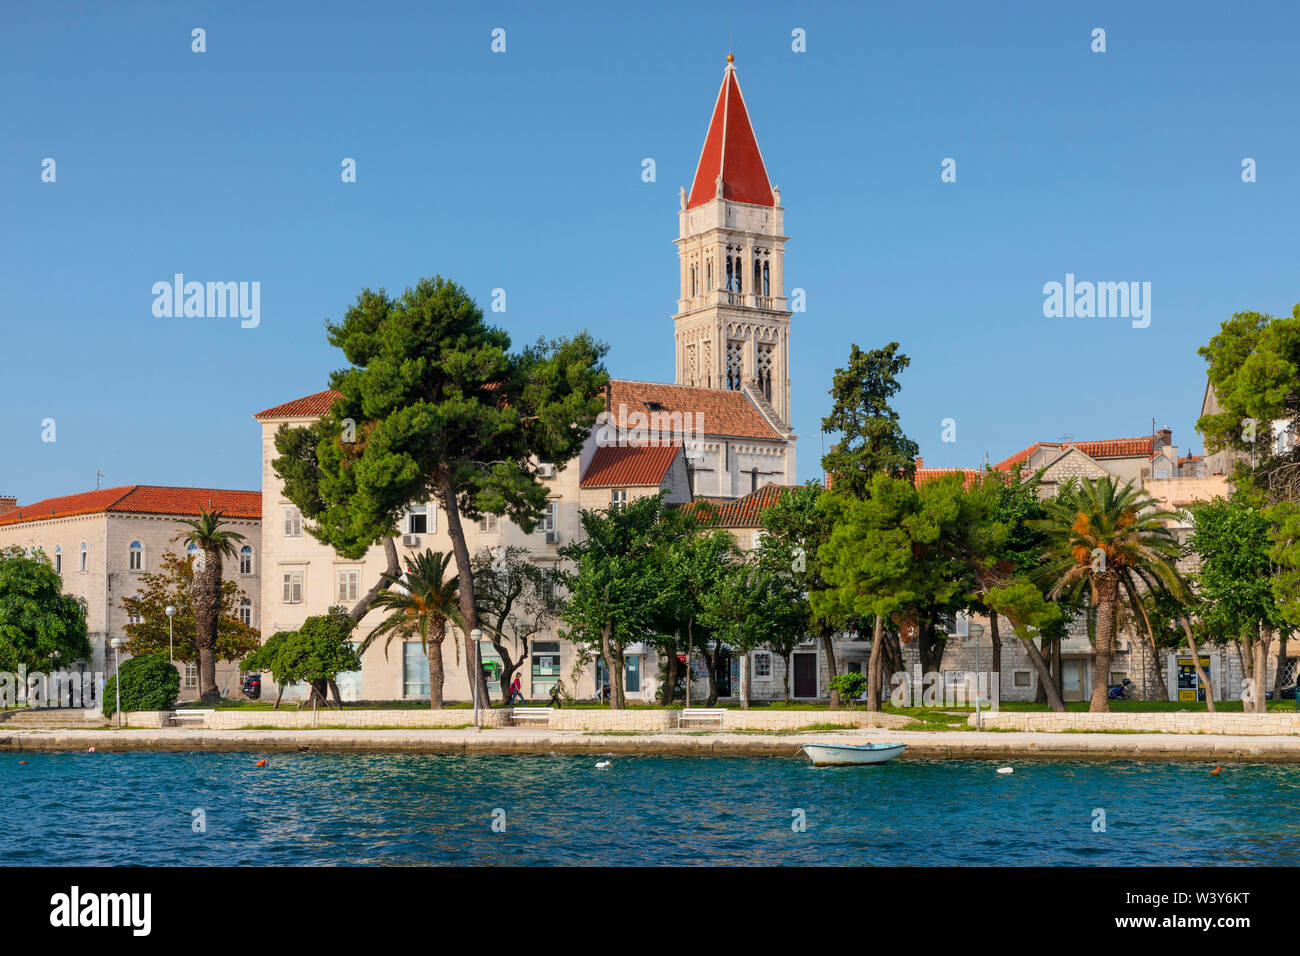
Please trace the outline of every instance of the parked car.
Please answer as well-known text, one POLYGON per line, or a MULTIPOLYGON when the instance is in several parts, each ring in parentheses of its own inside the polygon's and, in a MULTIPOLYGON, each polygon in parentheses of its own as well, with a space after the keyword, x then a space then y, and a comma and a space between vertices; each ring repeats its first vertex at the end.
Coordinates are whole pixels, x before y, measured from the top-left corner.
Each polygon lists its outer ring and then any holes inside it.
POLYGON ((260 674, 249 674, 245 679, 242 688, 243 696, 249 699, 259 699, 261 690, 261 679, 260 674))

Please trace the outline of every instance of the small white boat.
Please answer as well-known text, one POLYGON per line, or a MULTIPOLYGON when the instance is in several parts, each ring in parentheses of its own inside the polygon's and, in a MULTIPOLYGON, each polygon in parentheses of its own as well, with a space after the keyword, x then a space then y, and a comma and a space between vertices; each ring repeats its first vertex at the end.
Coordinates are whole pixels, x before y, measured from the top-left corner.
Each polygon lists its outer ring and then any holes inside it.
POLYGON ((860 745, 834 744, 807 744, 800 748, 810 757, 813 766, 876 764, 884 763, 904 752, 906 746, 901 743, 872 743, 860 745))

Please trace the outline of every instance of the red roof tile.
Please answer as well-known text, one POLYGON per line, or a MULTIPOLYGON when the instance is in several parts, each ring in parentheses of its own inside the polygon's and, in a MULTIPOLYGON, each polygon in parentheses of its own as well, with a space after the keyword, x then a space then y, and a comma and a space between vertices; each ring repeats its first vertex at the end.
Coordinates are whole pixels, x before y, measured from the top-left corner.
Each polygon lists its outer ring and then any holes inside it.
POLYGON ((740 90, 734 67, 730 62, 726 69, 688 199, 687 208, 694 208, 715 199, 717 177, 722 175, 724 199, 766 206, 775 206, 773 193, 740 90))
POLYGON ((340 393, 333 390, 326 390, 261 411, 253 416, 258 420, 282 418, 319 417, 327 411, 340 393))
POLYGON ((1038 442, 994 465, 995 469, 1004 470, 1020 465, 1041 448, 1055 449, 1063 451, 1072 448, 1077 448, 1087 456, 1094 459, 1149 456, 1154 452, 1154 436, 1143 437, 1075 442, 1038 442))
POLYGON ((683 510, 693 514, 701 524, 712 527, 735 528, 754 528, 761 527, 762 514, 779 500, 782 495, 794 486, 767 484, 740 498, 731 500, 702 499, 681 506, 683 510))
POLYGON ((691 431, 713 436, 781 440, 780 436, 758 409, 745 395, 738 391, 621 380, 610 380, 608 408, 615 416, 616 423, 621 404, 626 406, 628 417, 634 412, 648 413, 653 402, 658 404, 657 411, 669 415, 688 412, 699 419, 691 424, 691 431))
POLYGON ((253 491, 132 485, 45 499, 0 515, 0 526, 87 514, 106 513, 157 514, 191 516, 197 515, 205 508, 223 511, 228 517, 261 519, 261 492, 253 491))
POLYGON ((932 467, 930 468, 917 468, 914 477, 914 484, 918 486, 926 481, 935 479, 950 474, 960 474, 964 476, 964 487, 968 489, 976 483, 982 473, 982 469, 960 468, 944 468, 932 467))
POLYGON ((619 446, 602 446, 598 447, 580 483, 583 488, 660 486, 682 446, 670 445, 629 447, 619 446))

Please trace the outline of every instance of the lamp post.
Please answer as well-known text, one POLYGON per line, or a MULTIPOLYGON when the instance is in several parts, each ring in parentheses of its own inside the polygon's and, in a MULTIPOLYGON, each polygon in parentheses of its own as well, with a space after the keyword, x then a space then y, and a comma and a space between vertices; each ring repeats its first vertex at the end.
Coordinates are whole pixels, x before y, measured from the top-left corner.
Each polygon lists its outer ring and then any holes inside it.
POLYGON ((480 644, 483 634, 480 628, 471 629, 470 636, 474 644, 475 656, 475 667, 471 689, 474 702, 474 725, 479 728, 479 709, 480 705, 479 688, 482 681, 481 656, 481 648, 480 644))
POLYGON ((975 700, 977 724, 977 730, 982 730, 981 695, 978 680, 980 669, 980 641, 984 632, 984 626, 972 622, 968 627, 968 632, 975 642, 976 683, 975 692, 975 700))
POLYGON ((173 639, 174 617, 176 613, 176 608, 172 604, 165 607, 165 613, 169 620, 169 662, 174 663, 174 650, 173 639))
POLYGON ((121 721, 120 666, 120 648, 124 641, 119 637, 115 637, 110 640, 110 645, 115 653, 115 683, 116 705, 115 711, 117 720, 117 727, 120 729, 122 725, 121 721))

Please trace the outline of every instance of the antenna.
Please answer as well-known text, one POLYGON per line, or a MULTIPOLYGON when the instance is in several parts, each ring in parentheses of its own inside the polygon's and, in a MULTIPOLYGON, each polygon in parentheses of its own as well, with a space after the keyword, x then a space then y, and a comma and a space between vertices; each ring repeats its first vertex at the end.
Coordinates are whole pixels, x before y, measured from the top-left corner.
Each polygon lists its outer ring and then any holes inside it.
POLYGON ((96 487, 98 491, 101 486, 101 480, 104 475, 98 468, 96 471, 96 487))

